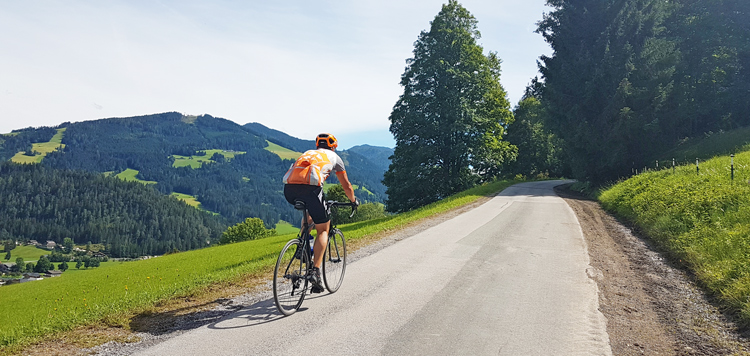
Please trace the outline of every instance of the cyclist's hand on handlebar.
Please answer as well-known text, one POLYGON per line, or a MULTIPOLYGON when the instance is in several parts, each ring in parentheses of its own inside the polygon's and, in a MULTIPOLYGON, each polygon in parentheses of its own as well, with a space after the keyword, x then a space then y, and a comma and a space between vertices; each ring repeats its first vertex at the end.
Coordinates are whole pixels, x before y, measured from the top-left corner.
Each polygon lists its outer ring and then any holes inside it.
POLYGON ((360 202, 358 198, 355 198, 355 201, 351 202, 352 203, 354 208, 357 208, 360 204, 360 202))

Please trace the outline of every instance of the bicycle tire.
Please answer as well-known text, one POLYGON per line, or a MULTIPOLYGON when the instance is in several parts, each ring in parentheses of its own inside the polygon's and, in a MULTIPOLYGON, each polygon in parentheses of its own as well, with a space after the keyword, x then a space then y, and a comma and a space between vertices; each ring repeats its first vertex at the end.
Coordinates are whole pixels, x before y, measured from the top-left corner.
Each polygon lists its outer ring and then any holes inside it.
POLYGON ((297 253, 298 249, 301 252, 303 246, 298 239, 293 239, 287 243, 281 251, 274 270, 273 285, 274 301, 279 312, 286 316, 294 314, 299 308, 304 300, 308 284, 308 280, 306 276, 308 270, 307 266, 309 259, 306 253, 297 253))
POLYGON ((323 280, 327 290, 331 293, 335 293, 339 288, 343 281, 346 268, 346 243, 343 233, 338 229, 333 229, 329 235, 328 245, 325 251, 324 256, 322 270, 323 280))

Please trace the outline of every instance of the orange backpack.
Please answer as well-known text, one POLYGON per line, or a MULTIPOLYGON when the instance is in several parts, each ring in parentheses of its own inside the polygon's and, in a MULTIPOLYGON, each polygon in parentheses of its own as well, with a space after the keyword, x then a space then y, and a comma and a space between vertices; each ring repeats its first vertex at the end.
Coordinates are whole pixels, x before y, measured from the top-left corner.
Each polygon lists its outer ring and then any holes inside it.
POLYGON ((327 176, 325 176, 323 172, 326 166, 332 166, 332 164, 325 153, 315 150, 309 150, 304 153, 290 168, 286 173, 283 180, 284 184, 300 184, 322 186, 327 176))

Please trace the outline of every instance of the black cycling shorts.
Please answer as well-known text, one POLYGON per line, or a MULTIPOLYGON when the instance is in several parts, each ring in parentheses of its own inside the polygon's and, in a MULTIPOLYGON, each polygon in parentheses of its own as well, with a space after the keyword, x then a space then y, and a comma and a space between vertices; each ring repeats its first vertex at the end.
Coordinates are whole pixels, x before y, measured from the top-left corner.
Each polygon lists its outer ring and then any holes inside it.
POLYGON ((302 200, 306 205, 309 214, 312 218, 315 224, 322 224, 331 220, 327 213, 324 203, 324 199, 322 187, 302 184, 286 184, 284 187, 284 194, 286 199, 289 203, 294 205, 295 200, 302 200))

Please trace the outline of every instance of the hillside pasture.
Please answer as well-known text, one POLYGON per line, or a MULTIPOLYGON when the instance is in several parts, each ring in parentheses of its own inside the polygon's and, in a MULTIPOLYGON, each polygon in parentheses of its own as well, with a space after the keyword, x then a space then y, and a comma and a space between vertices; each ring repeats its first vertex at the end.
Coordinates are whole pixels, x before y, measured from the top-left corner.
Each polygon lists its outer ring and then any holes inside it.
POLYGON ((62 143, 62 139, 66 128, 57 129, 57 132, 49 142, 35 143, 32 144, 32 151, 36 154, 33 156, 28 156, 23 151, 15 154, 11 159, 11 162, 25 164, 35 164, 40 163, 46 155, 54 151, 66 147, 62 143))
POLYGON ((122 180, 127 181, 133 181, 138 182, 144 184, 155 184, 158 182, 152 181, 147 181, 136 178, 140 171, 133 169, 126 169, 125 171, 121 172, 114 177, 116 177, 122 180))
POLYGON ((275 229, 278 235, 287 235, 289 234, 296 235, 300 230, 299 226, 292 225, 291 223, 281 220, 276 224, 275 229))
MULTIPOLYGON (((73 273, 45 281, 41 284, 27 283, 13 285, 0 288, 0 300, 13 308, 0 308, 0 325, 4 326, 0 331, 0 353, 23 345, 78 326, 101 322, 111 325, 126 325, 132 315, 153 310, 155 303, 169 299, 175 299, 199 293, 211 285, 236 282, 248 275, 255 275, 267 280, 282 246, 295 235, 290 234, 178 253, 140 261, 115 263, 89 270, 85 273, 73 273)), ((446 211, 472 202, 483 196, 489 196, 517 182, 499 181, 490 184, 482 185, 413 211, 375 220, 340 226, 350 241, 381 234, 385 231, 397 229, 425 217, 446 211)))
POLYGON ((177 168, 182 167, 190 167, 194 169, 200 169, 204 163, 214 163, 216 162, 210 159, 216 153, 223 155, 226 160, 230 160, 239 154, 245 154, 246 152, 229 151, 218 149, 212 149, 199 151, 197 155, 189 156, 171 155, 174 159, 173 167, 177 168))
POLYGON ((196 208, 200 208, 201 203, 198 201, 196 197, 189 195, 181 193, 174 192, 170 195, 182 201, 191 206, 196 208))
POLYGON ((291 150, 276 144, 269 141, 266 141, 268 144, 268 146, 264 148, 268 151, 273 153, 277 155, 282 159, 286 159, 295 160, 300 157, 302 153, 291 150))
MULTIPOLYGON (((26 245, 22 246, 18 246, 11 250, 11 260, 5 260, 4 258, 7 252, 5 251, 0 251, 0 256, 3 262, 15 262, 16 258, 21 257, 23 258, 25 262, 36 262, 41 256, 45 255, 49 255, 52 251, 36 248, 35 246, 26 245)), ((41 242, 44 243, 44 241, 41 242)))

